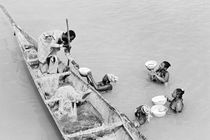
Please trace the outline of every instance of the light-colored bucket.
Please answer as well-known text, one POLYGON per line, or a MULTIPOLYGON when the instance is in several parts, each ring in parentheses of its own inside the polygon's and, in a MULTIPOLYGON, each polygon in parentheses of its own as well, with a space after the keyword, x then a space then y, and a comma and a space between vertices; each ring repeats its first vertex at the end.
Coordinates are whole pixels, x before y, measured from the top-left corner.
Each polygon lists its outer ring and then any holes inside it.
POLYGON ((162 105, 155 105, 151 107, 151 112, 154 116, 158 117, 162 117, 166 115, 166 113, 168 110, 168 108, 162 105))
POLYGON ((157 66, 157 62, 153 60, 148 60, 150 61, 145 62, 145 65, 148 70, 152 70, 157 66))
POLYGON ((167 102, 167 98, 163 95, 158 95, 160 96, 156 96, 152 98, 152 100, 153 104, 158 105, 163 105, 167 102))
POLYGON ((82 67, 84 68, 79 68, 79 72, 81 76, 87 76, 88 72, 92 71, 88 68, 82 67))

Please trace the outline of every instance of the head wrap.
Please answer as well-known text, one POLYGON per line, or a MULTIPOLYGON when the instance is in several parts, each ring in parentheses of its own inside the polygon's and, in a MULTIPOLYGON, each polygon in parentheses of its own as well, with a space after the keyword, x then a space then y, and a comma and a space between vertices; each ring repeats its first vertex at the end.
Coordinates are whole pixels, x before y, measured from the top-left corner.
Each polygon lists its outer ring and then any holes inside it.
POLYGON ((165 68, 169 68, 171 65, 169 62, 165 61, 161 62, 164 63, 165 68))
POLYGON ((108 80, 111 82, 117 82, 119 78, 113 74, 107 74, 108 80))
POLYGON ((183 89, 179 88, 177 88, 176 91, 176 96, 180 97, 181 98, 185 91, 183 89))
POLYGON ((68 42, 68 32, 69 32, 70 37, 70 41, 72 41, 76 36, 75 32, 72 30, 68 30, 70 31, 63 33, 64 37, 63 35, 62 39, 64 42, 68 42))

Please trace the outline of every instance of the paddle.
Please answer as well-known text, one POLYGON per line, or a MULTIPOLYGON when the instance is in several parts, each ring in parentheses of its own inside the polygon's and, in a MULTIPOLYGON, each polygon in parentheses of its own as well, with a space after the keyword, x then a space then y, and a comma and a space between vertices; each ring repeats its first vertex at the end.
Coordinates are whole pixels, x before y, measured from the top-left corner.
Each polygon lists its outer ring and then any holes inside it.
POLYGON ((67 33, 68 41, 69 52, 69 54, 71 49, 70 40, 70 35, 69 30, 68 19, 66 18, 67 33))
MULTIPOLYGON (((70 37, 69 28, 68 19, 66 18, 67 34, 68 40, 69 54, 70 54, 71 47, 70 42, 70 37)), ((77 109, 76 102, 73 102, 73 116, 74 116, 73 118, 76 122, 77 118, 77 109)), ((69 59, 68 56, 67 58, 69 59)))
MULTIPOLYGON (((68 40, 69 53, 67 57, 71 62, 72 57, 71 59, 70 55, 71 46, 70 43, 70 37, 69 28, 68 19, 66 18, 67 34, 68 40), (69 59, 69 57, 70 57, 70 58, 69 59)), ((78 70, 78 69, 74 64, 75 69, 78 70)), ((75 60, 74 62, 76 63, 75 60)))

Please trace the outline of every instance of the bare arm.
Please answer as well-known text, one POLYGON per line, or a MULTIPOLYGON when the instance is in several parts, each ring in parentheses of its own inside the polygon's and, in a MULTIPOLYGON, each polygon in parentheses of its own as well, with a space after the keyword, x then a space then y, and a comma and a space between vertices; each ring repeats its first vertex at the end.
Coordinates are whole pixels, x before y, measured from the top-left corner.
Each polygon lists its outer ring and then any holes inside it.
POLYGON ((92 73, 88 73, 87 78, 89 83, 98 91, 102 92, 103 91, 112 90, 112 85, 110 84, 100 86, 98 83, 97 84, 93 78, 92 73))
POLYGON ((166 98, 168 102, 172 102, 172 99, 168 98, 170 97, 165 96, 165 98, 166 98))
POLYGON ((90 71, 87 75, 88 82, 96 89, 98 88, 98 86, 93 77, 92 73, 90 71))
POLYGON ((156 78, 160 81, 164 83, 167 82, 168 82, 169 77, 169 73, 167 72, 165 75, 165 77, 161 77, 157 74, 155 74, 156 78))
POLYGON ((56 48, 57 49, 62 47, 63 45, 62 44, 58 44, 54 42, 51 42, 50 45, 51 48, 56 48))

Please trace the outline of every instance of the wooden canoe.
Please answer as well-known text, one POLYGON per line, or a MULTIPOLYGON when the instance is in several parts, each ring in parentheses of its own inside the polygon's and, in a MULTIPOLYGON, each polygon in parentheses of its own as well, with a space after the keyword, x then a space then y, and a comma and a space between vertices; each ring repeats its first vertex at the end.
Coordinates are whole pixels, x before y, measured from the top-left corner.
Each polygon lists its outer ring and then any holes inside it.
POLYGON ((125 115, 121 114, 113 107, 92 87, 85 81, 81 77, 76 69, 72 66, 70 70, 67 72, 55 74, 41 75, 39 73, 37 54, 37 41, 18 26, 12 18, 4 7, 1 4, 0 6, 2 10, 9 19, 21 51, 27 67, 38 90, 38 92, 50 113, 56 124, 61 134, 65 140, 140 140, 146 138, 135 128, 133 124, 125 115), (77 121, 73 121, 67 116, 58 119, 55 113, 56 109, 52 105, 48 103, 48 99, 46 97, 46 90, 44 85, 50 80, 57 79, 58 82, 57 87, 52 85, 52 89, 57 90, 61 85, 59 79, 68 74, 68 84, 73 87, 77 91, 84 92, 88 90, 92 92, 90 93, 86 99, 86 101, 81 104, 77 107, 77 121))

